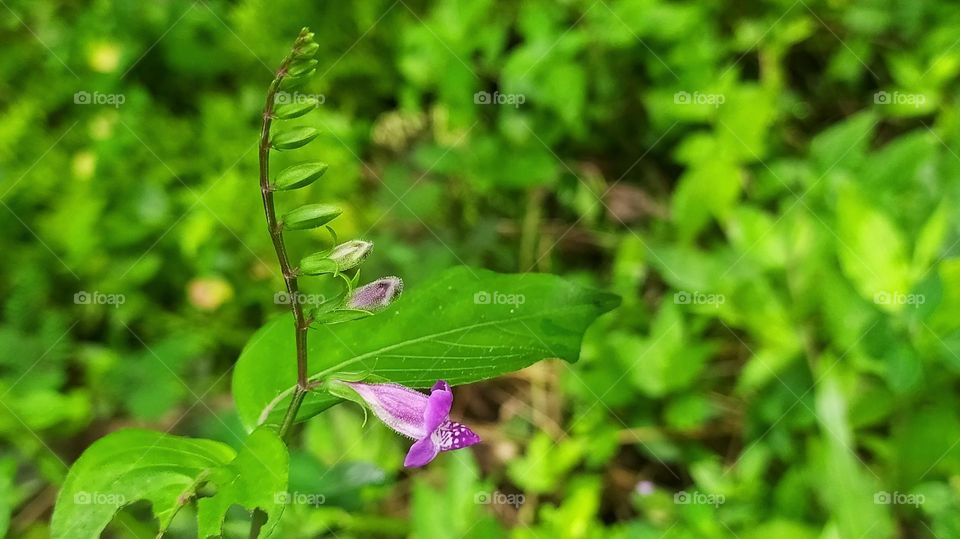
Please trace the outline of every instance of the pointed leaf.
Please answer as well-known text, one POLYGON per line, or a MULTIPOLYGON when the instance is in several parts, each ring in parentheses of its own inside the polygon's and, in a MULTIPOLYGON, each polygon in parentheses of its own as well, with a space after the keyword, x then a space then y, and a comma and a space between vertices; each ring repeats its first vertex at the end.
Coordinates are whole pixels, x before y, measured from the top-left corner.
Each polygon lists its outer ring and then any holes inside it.
POLYGON ((300 59, 310 58, 313 57, 319 48, 318 44, 314 42, 310 42, 303 45, 294 50, 294 57, 300 59))
POLYGON ((284 131, 274 134, 271 140, 272 147, 279 150, 289 150, 299 148, 307 144, 316 138, 319 133, 317 129, 310 127, 300 127, 288 131, 284 131))
MULTIPOLYGON (((412 289, 385 310, 366 318, 341 324, 321 326, 309 334, 309 368, 311 380, 321 380, 339 373, 359 373, 415 387, 428 387, 440 378, 455 384, 470 383, 518 370, 546 357, 577 361, 583 332, 600 315, 614 308, 620 300, 614 295, 577 286, 558 277, 544 274, 507 275, 461 267, 449 270, 430 283, 412 289)), ((261 422, 277 423, 284 411, 296 379, 296 364, 290 315, 284 314, 268 323, 251 337, 236 366, 233 381, 234 396, 242 420, 249 429, 261 422)), ((321 391, 308 394, 299 415, 301 420, 311 417, 339 400, 321 391)))
POLYGON ((311 97, 307 97, 302 99, 298 99, 288 103, 278 103, 274 110, 273 115, 275 118, 284 120, 296 118, 304 115, 316 109, 319 102, 316 98, 311 97))
POLYGON ((301 188, 311 184, 324 175, 328 168, 327 164, 319 162, 311 162, 292 166, 285 169, 278 174, 273 184, 273 190, 289 190, 301 188))
POLYGON ((311 69, 297 76, 287 76, 282 79, 280 84, 280 88, 285 89, 289 89, 301 86, 303 84, 309 80, 311 76, 315 73, 316 69, 311 69))
POLYGON ((284 227, 291 230, 301 230, 315 228, 322 226, 331 221, 341 214, 342 210, 334 206, 323 204, 314 204, 310 205, 305 205, 290 211, 282 219, 284 227))
POLYGON ((316 59, 305 60, 299 60, 291 63, 288 69, 288 75, 293 77, 300 76, 315 69, 318 63, 316 59))

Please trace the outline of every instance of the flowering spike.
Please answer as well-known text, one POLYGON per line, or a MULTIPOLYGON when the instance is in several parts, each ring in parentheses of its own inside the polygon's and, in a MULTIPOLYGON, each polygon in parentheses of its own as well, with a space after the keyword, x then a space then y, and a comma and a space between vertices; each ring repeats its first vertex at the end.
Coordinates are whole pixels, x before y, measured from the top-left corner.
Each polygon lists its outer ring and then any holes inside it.
POLYGON ((374 311, 384 308, 394 301, 402 292, 403 284, 402 279, 392 276, 382 278, 355 289, 347 303, 347 308, 374 311))
POLYGON ((401 385, 392 383, 370 384, 359 382, 342 382, 356 392, 379 419, 398 433, 416 440, 407 453, 404 463, 404 467, 420 467, 432 461, 439 452, 460 449, 480 442, 480 437, 467 427, 449 419, 453 397, 450 385, 440 379, 434 385, 429 396, 401 385))

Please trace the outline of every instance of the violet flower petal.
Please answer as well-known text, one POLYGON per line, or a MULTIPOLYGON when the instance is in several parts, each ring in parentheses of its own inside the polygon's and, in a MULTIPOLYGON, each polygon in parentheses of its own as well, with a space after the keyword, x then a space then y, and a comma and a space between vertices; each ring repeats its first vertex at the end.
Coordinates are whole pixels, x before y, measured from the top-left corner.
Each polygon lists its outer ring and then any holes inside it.
POLYGON ((404 467, 410 468, 423 466, 430 462, 436 457, 440 450, 439 445, 434 441, 433 436, 429 436, 414 443, 410 448, 404 460, 404 467))
POLYGON ((371 311, 375 311, 383 308, 387 306, 399 296, 403 288, 403 283, 401 279, 397 277, 392 276, 378 279, 358 288, 354 289, 347 303, 347 307, 351 309, 359 309, 371 311))
POLYGON ((438 444, 441 451, 450 451, 470 446, 480 442, 481 440, 479 436, 466 426, 460 423, 448 420, 437 430, 436 435, 439 439, 438 444))
POLYGON ((448 419, 454 397, 447 381, 438 380, 432 388, 429 396, 401 385, 392 383, 372 384, 357 382, 344 382, 362 398, 377 417, 394 430, 416 440, 407 453, 404 463, 404 467, 418 467, 429 463, 442 451, 450 451, 470 446, 480 442, 480 437, 466 426, 448 419))
POLYGON ((432 434, 443 422, 448 420, 450 411, 452 406, 453 395, 449 385, 444 381, 441 380, 435 383, 427 400, 427 405, 424 414, 424 427, 427 432, 432 434))
POLYGON ((431 433, 425 429, 423 420, 428 401, 428 397, 422 393, 398 384, 387 383, 381 384, 367 384, 356 382, 346 382, 369 406, 375 415, 383 422, 397 432, 415 440, 423 439, 431 433))

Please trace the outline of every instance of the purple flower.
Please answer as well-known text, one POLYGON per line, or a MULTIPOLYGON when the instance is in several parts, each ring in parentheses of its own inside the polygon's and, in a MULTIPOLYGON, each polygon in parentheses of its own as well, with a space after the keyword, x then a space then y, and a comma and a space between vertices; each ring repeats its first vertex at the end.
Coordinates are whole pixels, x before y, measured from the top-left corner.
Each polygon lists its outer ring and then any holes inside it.
POLYGON ((400 295, 403 287, 402 279, 392 276, 379 279, 365 285, 354 290, 347 303, 347 307, 351 309, 359 309, 371 311, 375 311, 385 307, 400 295))
POLYGON ((432 461, 440 451, 451 451, 479 443, 480 437, 467 427, 448 418, 453 399, 452 392, 447 382, 440 380, 433 385, 429 396, 401 385, 392 383, 370 384, 355 382, 344 382, 360 396, 378 418, 398 433, 416 440, 407 453, 404 463, 404 467, 420 467, 432 461))

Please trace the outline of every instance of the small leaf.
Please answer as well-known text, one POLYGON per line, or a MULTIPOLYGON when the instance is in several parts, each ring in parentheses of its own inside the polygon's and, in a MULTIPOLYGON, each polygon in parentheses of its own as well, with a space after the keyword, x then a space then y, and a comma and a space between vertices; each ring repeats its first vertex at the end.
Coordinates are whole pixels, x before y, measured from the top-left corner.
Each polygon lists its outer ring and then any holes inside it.
MULTIPOLYGON (((363 372, 381 379, 414 387, 428 387, 438 379, 446 379, 452 384, 470 383, 518 370, 545 358, 560 358, 572 362, 578 359, 583 332, 598 316, 619 304, 617 296, 575 285, 550 274, 503 275, 485 270, 460 267, 445 272, 428 284, 412 289, 387 308, 371 316, 349 323, 319 326, 309 338, 310 380, 319 381, 344 372, 363 372)), ((251 337, 236 366, 233 379, 234 396, 241 419, 249 429, 261 422, 279 422, 296 382, 296 365, 293 341, 290 337, 290 314, 273 319, 251 337)), ((298 417, 303 421, 340 400, 321 391, 307 395, 298 417)))
POLYGON ((313 204, 311 205, 305 205, 290 211, 283 218, 283 224, 285 228, 292 230, 300 230, 316 228, 322 226, 331 221, 341 214, 342 210, 334 206, 323 204, 313 204))
POLYGON ((297 76, 287 76, 282 79, 279 87, 283 89, 288 89, 297 87, 308 81, 315 72, 315 69, 312 69, 297 76))
POLYGON ((272 147, 279 150, 287 150, 299 148, 307 144, 316 138, 319 134, 317 129, 310 127, 302 127, 274 134, 271 140, 272 147))
POLYGON ((290 65, 287 72, 289 76, 295 77, 300 76, 315 69, 318 63, 314 58, 310 60, 302 60, 294 62, 290 65))
POLYGON ((311 97, 307 98, 305 97, 294 102, 278 104, 274 110, 273 115, 275 118, 283 120, 296 118, 304 115, 310 112, 316 108, 318 104, 317 99, 311 97))
POLYGON ((317 328, 321 325, 342 323, 357 320, 371 316, 374 314, 373 312, 359 309, 339 309, 332 311, 316 315, 313 327, 317 328))
POLYGON ((306 275, 320 275, 337 273, 339 270, 337 263, 328 257, 328 252, 315 253, 301 259, 299 266, 300 273, 306 275))
POLYGON ((273 184, 273 190, 290 190, 305 187, 311 184, 322 176, 327 170, 328 164, 319 162, 311 162, 292 166, 287 168, 278 174, 273 184))
POLYGON ((294 51, 293 56, 296 58, 301 59, 312 58, 315 54, 319 48, 318 44, 314 42, 309 42, 299 47, 294 51))

